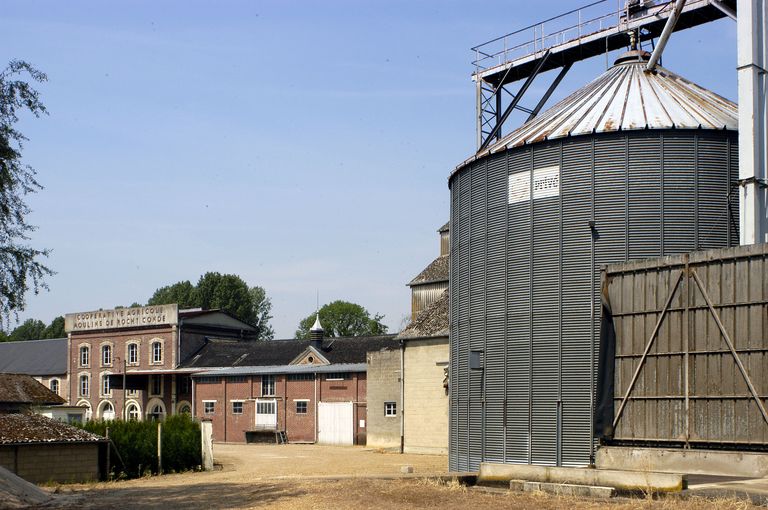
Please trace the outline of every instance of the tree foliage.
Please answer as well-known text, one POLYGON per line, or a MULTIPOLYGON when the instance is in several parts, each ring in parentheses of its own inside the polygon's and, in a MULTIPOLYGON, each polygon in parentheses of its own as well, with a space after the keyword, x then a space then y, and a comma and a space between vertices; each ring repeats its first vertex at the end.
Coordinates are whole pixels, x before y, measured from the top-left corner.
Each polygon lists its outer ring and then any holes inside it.
POLYGON ((259 328, 258 339, 263 340, 271 340, 274 336, 274 331, 269 321, 272 317, 271 312, 272 304, 265 291, 261 286, 249 287, 247 283, 237 275, 214 272, 208 272, 201 276, 196 285, 192 285, 190 281, 183 281, 157 289, 149 300, 147 305, 157 305, 178 303, 181 308, 190 308, 199 307, 205 309, 222 309, 242 320, 259 328))
MULTIPOLYGON (((372 317, 366 309, 358 304, 338 300, 320 307, 319 316, 326 337, 357 336, 378 335, 387 333, 387 326, 382 323, 383 315, 376 314, 372 317)), ((309 332, 316 318, 316 314, 312 313, 301 321, 295 334, 296 338, 303 339, 309 338, 309 332)))
POLYGON ((67 336, 64 328, 65 320, 63 316, 54 318, 50 325, 47 326, 43 333, 43 338, 47 339, 62 338, 67 336))
POLYGON ((25 321, 8 334, 0 332, 0 341, 22 341, 44 339, 62 338, 67 336, 64 330, 64 316, 57 317, 48 325, 39 320, 30 318, 25 321))
POLYGON ((15 128, 21 111, 27 111, 36 117, 47 113, 37 91, 20 76, 27 75, 34 83, 47 81, 47 76, 25 62, 13 60, 0 74, 0 316, 7 325, 11 316, 17 316, 18 312, 24 310, 26 293, 32 289, 36 294, 42 288, 47 288, 43 278, 54 273, 39 260, 48 255, 50 251, 37 249, 29 246, 30 234, 36 229, 25 220, 31 210, 24 199, 28 195, 43 188, 36 180, 36 170, 22 162, 23 143, 28 139, 15 128))

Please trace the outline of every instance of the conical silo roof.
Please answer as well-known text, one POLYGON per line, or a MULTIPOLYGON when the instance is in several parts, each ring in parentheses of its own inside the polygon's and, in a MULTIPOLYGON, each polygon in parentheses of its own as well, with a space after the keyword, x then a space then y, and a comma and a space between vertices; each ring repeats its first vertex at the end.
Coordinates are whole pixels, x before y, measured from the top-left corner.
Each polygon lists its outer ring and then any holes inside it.
POLYGON ((595 80, 564 99, 537 117, 526 123, 471 159, 510 148, 542 141, 571 136, 628 130, 659 129, 690 129, 737 130, 738 124, 736 104, 659 66, 652 72, 644 70, 649 54, 643 51, 630 51, 619 57, 613 66, 595 80))

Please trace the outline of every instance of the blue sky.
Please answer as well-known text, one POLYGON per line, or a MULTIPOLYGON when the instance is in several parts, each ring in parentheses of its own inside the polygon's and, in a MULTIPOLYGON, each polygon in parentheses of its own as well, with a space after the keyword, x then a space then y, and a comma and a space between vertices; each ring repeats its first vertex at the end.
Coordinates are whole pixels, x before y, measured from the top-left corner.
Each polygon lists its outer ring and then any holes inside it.
MULTIPOLYGON (((58 273, 49 279, 50 291, 30 296, 22 320, 31 316, 48 322, 59 314, 145 302, 157 287, 213 271, 240 274, 250 285, 263 285, 272 299, 278 337, 291 337, 300 320, 314 309, 317 290, 323 303, 339 298, 360 303, 396 330, 410 310, 409 292, 405 284, 438 254, 437 230, 449 215, 447 175, 475 149, 471 46, 586 3, 574 1, 323 1, 163 1, 108 2, 5 0, 0 21, 3 60, 24 59, 48 74, 49 82, 38 87, 51 115, 41 119, 24 119, 20 127, 29 138, 24 159, 35 168, 45 189, 30 199, 35 246, 53 249, 48 265, 58 273)), ((664 56, 664 66, 730 99, 736 100, 735 22, 726 19, 673 35, 664 56)), ((602 57, 576 64, 552 98, 550 104, 597 76, 607 65, 602 57)), ((532 92, 547 86, 541 79, 532 92)))

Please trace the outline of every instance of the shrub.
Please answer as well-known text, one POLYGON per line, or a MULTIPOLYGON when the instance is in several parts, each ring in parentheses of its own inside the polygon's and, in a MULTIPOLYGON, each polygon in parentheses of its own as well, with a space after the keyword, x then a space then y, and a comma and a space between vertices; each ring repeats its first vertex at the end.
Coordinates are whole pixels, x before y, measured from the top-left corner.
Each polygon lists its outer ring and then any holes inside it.
MULTIPOLYGON (((114 476, 132 478, 139 477, 149 472, 157 473, 157 422, 152 421, 91 420, 82 425, 85 430, 104 436, 108 426, 110 438, 118 455, 112 455, 112 469, 114 476)), ((182 414, 169 417, 163 422, 162 433, 162 460, 163 472, 175 472, 193 469, 201 464, 200 426, 188 415, 182 414)))

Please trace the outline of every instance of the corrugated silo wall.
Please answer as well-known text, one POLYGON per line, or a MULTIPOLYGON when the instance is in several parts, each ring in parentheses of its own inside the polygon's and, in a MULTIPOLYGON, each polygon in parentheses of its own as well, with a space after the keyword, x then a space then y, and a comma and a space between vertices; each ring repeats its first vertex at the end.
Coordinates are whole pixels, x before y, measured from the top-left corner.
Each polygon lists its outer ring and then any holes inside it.
POLYGON ((666 130, 629 132, 575 137, 512 149, 469 164, 451 176, 451 373, 449 463, 452 470, 476 470, 482 461, 492 462, 576 465, 589 464, 592 446, 592 396, 594 392, 600 313, 600 266, 614 262, 738 244, 737 137, 735 132, 666 130), (558 195, 510 202, 510 176, 528 175, 532 197, 536 170, 559 166, 558 195), (594 221, 594 236, 588 222, 594 221))

